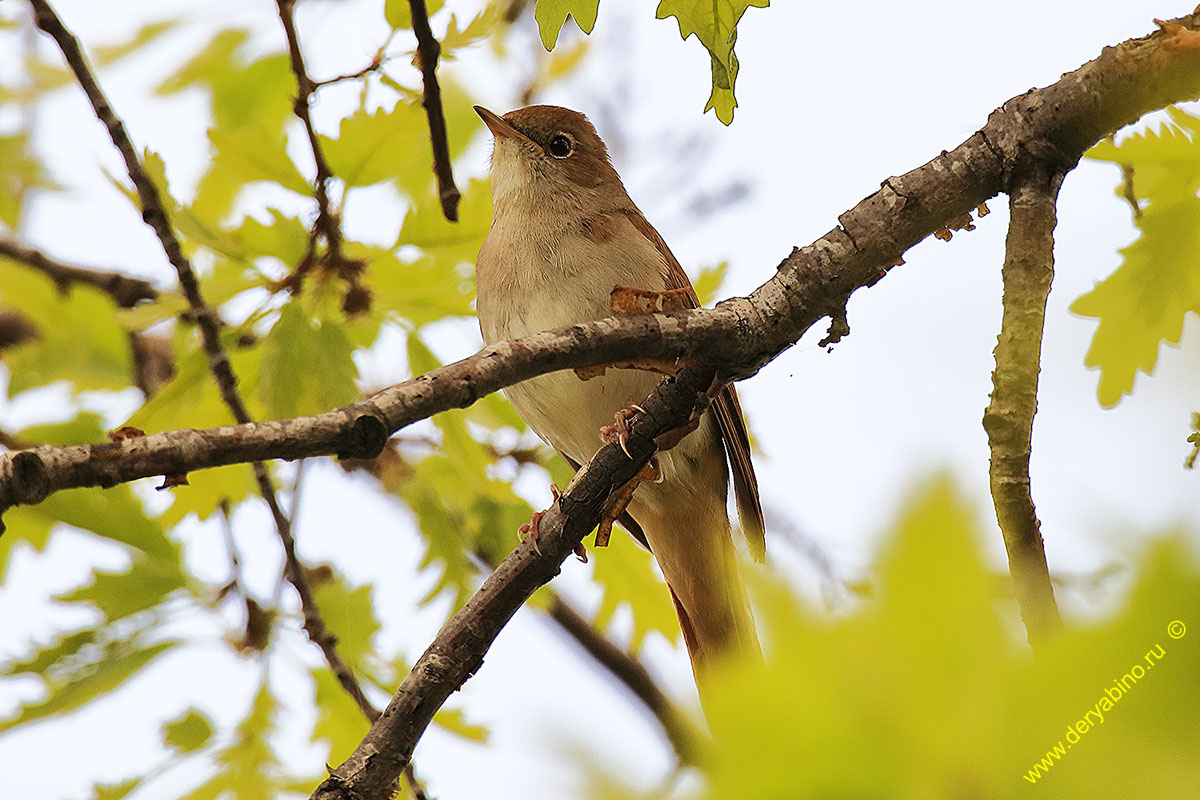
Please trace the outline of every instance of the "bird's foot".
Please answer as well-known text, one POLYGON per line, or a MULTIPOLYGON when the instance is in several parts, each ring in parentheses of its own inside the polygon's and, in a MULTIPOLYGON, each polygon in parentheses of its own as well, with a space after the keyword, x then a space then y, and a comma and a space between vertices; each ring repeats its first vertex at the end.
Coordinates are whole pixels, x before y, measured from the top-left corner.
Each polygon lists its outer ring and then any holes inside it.
POLYGON ((645 412, 640 406, 635 404, 617 412, 614 416, 614 424, 600 427, 600 440, 605 443, 619 443, 621 448, 626 455, 632 458, 627 447, 627 442, 629 433, 628 422, 636 412, 645 412))
MULTIPOLYGON (((535 552, 541 555, 540 549, 538 546, 538 538, 540 534, 539 527, 541 520, 549 509, 532 512, 530 517, 530 521, 522 525, 518 528, 518 536, 522 542, 526 538, 531 538, 535 552)), ((550 487, 552 494, 552 504, 560 499, 560 492, 557 486, 551 483, 550 487)), ((578 555, 578 548, 575 553, 578 555)), ((586 561, 586 556, 584 556, 584 561, 586 561)))
POLYGON ((529 522, 522 525, 518 528, 518 534, 522 542, 527 538, 531 539, 534 550, 541 556, 540 549, 538 545, 538 539, 540 534, 539 529, 540 522, 547 512, 543 510, 532 512, 529 522))

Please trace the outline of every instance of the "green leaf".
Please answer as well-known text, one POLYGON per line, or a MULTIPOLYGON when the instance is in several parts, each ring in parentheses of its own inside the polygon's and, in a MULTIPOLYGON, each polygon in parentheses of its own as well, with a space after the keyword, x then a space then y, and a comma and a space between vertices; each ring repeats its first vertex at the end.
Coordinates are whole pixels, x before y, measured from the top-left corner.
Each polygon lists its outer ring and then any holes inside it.
POLYGON ((443 59, 453 59, 457 49, 470 46, 491 37, 496 31, 500 20, 500 16, 495 5, 489 5, 471 19, 460 31, 458 27, 458 21, 456 15, 452 14, 445 33, 440 40, 443 59))
MULTIPOLYGON (((407 30, 412 28, 411 8, 409 0, 385 0, 384 9, 385 19, 394 30, 407 30)), ((427 0, 426 5, 426 16, 431 17, 444 6, 444 0, 427 0)))
MULTIPOLYGON (((165 534, 162 524, 148 516, 128 485, 119 485, 109 489, 81 488, 54 493, 41 503, 31 506, 19 506, 6 512, 5 520, 11 529, 7 537, 24 537, 28 530, 39 531, 52 524, 63 523, 136 548, 149 556, 173 561, 178 558, 177 548, 165 534)), ((100 418, 96 414, 82 413, 74 419, 63 423, 30 427, 14 433, 21 441, 62 446, 103 442, 105 438, 100 418)))
POLYGON ((263 682, 256 696, 249 714, 238 726, 233 742, 216 755, 217 771, 213 776, 180 800, 214 800, 220 796, 224 800, 259 800, 275 797, 278 790, 289 782, 270 744, 270 737, 274 730, 278 703, 271 693, 268 683, 263 682))
POLYGON ((603 597, 593 622, 594 626, 602 630, 608 626, 617 610, 622 606, 629 606, 633 620, 633 629, 629 648, 636 653, 641 647, 647 634, 653 631, 659 632, 671 643, 680 637, 679 626, 668 589, 655 568, 653 556, 625 533, 616 530, 606 548, 592 548, 592 557, 595 563, 592 577, 603 587, 603 597))
POLYGON ((64 380, 69 381, 77 391, 102 389, 119 390, 132 384, 132 367, 128 335, 115 320, 116 304, 105 293, 87 286, 73 285, 64 293, 46 276, 0 257, 0 302, 17 310, 37 328, 37 337, 5 351, 5 362, 9 371, 8 393, 10 397, 29 389, 64 380))
POLYGON ((1128 169, 1141 214, 1134 218, 1141 236, 1122 251, 1123 263, 1114 273, 1072 304, 1071 311, 1100 320, 1084 363, 1101 369, 1097 395, 1102 405, 1112 406, 1132 390, 1137 372, 1153 373, 1161 343, 1179 343, 1184 319, 1188 312, 1200 313, 1200 217, 1200 202, 1196 195, 1200 182, 1200 142, 1194 141, 1200 130, 1200 121, 1173 108, 1172 123, 1127 137, 1120 145, 1105 141, 1088 152, 1088 157, 1119 163, 1128 169))
POLYGON ((490 227, 491 219, 490 183, 485 180, 474 177, 463 190, 459 210, 459 220, 455 224, 446 220, 435 193, 430 191, 420 196, 407 212, 397 242, 397 246, 413 245, 436 258, 441 269, 448 270, 463 264, 473 265, 490 227))
POLYGON ((1142 236, 1122 251, 1124 261, 1117 271, 1071 305, 1071 311, 1084 316, 1097 317, 1099 323, 1085 360, 1088 366, 1101 368, 1098 395, 1101 405, 1112 406, 1133 389, 1135 375, 1139 370, 1152 375, 1162 342, 1176 344, 1180 340, 1185 315, 1189 312, 1200 313, 1200 218, 1200 201, 1193 197, 1167 206, 1151 205, 1137 222, 1142 236))
POLYGON ((598 11, 599 0, 536 0, 535 15, 542 43, 547 51, 553 50, 562 27, 568 16, 573 17, 580 29, 586 34, 590 34, 594 27, 598 11))
POLYGON ((963 785, 980 797, 1024 797, 1026 783, 1042 783, 1053 797, 1142 796, 1189 798, 1200 783, 1200 705, 1186 701, 1200 666, 1200 642, 1170 635, 1172 621, 1190 623, 1200 606, 1200 565, 1195 554, 1170 539, 1152 549, 1144 560, 1127 608, 1114 620, 1071 627, 1041 649, 1035 660, 1011 626, 1019 623, 1014 603, 997 592, 993 574, 980 556, 974 511, 943 479, 915 494, 884 548, 877 594, 836 618, 809 608, 779 578, 768 584, 748 573, 756 601, 756 620, 767 647, 765 665, 743 664, 716 679, 709 694, 708 720, 721 746, 707 763, 705 797, 901 797, 935 786, 932 797, 951 797, 963 785), (1089 726, 1068 751, 1068 732, 1091 711, 1089 726), (1065 749, 1043 768, 1041 762, 1060 741, 1065 749), (804 753, 805 769, 795 769, 795 754, 804 753))
POLYGON ((369 724, 357 704, 344 689, 330 670, 324 667, 311 670, 315 692, 314 701, 317 713, 317 719, 314 725, 311 738, 314 743, 325 742, 329 745, 328 763, 340 763, 353 751, 367 731, 369 724))
POLYGON ((704 110, 714 109, 719 120, 727 125, 731 124, 736 104, 734 86, 738 70, 738 61, 734 52, 737 24, 748 7, 768 8, 769 0, 661 0, 655 15, 660 19, 676 16, 681 36, 685 41, 694 34, 709 52, 712 71, 712 93, 704 110))
POLYGON ((381 627, 375 615, 370 584, 351 588, 342 577, 335 572, 328 577, 314 582, 312 587, 314 598, 329 629, 337 636, 339 654, 353 667, 363 664, 374 651, 373 638, 381 627))
POLYGON ((303 196, 312 196, 312 186, 300 173, 286 153, 286 136, 280 131, 273 131, 263 126, 246 126, 231 130, 215 128, 208 131, 213 151, 209 169, 199 183, 193 210, 201 219, 218 220, 227 214, 241 191, 256 181, 270 182, 303 196))
POLYGON ((402 101, 396 103, 390 110, 378 109, 371 111, 360 109, 342 118, 336 139, 320 135, 321 144, 332 172, 349 187, 366 186, 400 178, 402 184, 412 181, 412 176, 405 180, 401 176, 419 173, 426 181, 432 174, 432 158, 429 154, 425 116, 420 104, 402 101))
POLYGON ((57 641, 42 648, 26 660, 15 662, 4 667, 4 674, 13 675, 28 673, 42 675, 50 669, 70 660, 85 647, 94 643, 99 637, 100 629, 93 628, 76 631, 61 635, 57 641))
POLYGON ((469 316, 473 314, 471 303, 473 288, 469 279, 463 272, 447 267, 433 256, 427 255, 410 261, 398 259, 393 253, 382 253, 370 261, 367 273, 367 281, 373 293, 373 308, 394 319, 417 327, 451 316, 469 316))
POLYGON ((36 720, 69 712, 124 685, 158 656, 179 644, 175 639, 146 646, 130 640, 109 643, 95 660, 77 664, 65 675, 50 683, 47 697, 38 702, 20 706, 14 716, 0 721, 0 734, 36 720))
POLYGON ((352 358, 353 348, 339 324, 331 320, 317 320, 310 317, 301 309, 299 302, 290 302, 282 308, 277 321, 265 338, 263 358, 257 378, 258 391, 271 418, 281 419, 327 411, 354 401, 361 396, 354 382, 359 374, 352 358))
POLYGON ((244 52, 251 49, 249 31, 228 29, 217 33, 199 53, 154 88, 158 95, 169 95, 197 86, 209 90, 217 129, 230 131, 249 126, 276 133, 281 132, 285 122, 292 115, 291 102, 296 93, 295 79, 291 72, 288 56, 278 52, 248 62, 244 52))
POLYGON ((181 753, 187 753, 194 752, 203 748, 210 742, 214 732, 212 725, 206 716, 193 708, 187 710, 183 715, 165 724, 163 731, 165 745, 181 753))
POLYGON ((461 709, 443 707, 434 716, 434 723, 447 730, 465 739, 481 744, 487 744, 490 732, 487 726, 468 721, 467 716, 461 709))
POLYGON ((142 785, 143 778, 132 778, 117 784, 98 784, 93 787, 92 800, 123 800, 142 785))
POLYGON ((129 568, 121 572, 94 571, 91 583, 57 596, 58 601, 68 603, 89 603, 97 607, 103 614, 108 623, 156 606, 172 593, 186 585, 186 577, 179 563, 165 559, 151 559, 139 558, 129 568))
POLYGON ((145 24, 140 28, 128 39, 118 44, 97 46, 90 48, 89 54, 96 65, 110 66, 156 40, 181 22, 177 19, 167 19, 161 21, 145 24))
POLYGON ((0 223, 15 229, 19 224, 23 201, 29 191, 35 189, 54 191, 61 189, 50 177, 42 162, 32 150, 28 134, 18 133, 0 136, 0 223))

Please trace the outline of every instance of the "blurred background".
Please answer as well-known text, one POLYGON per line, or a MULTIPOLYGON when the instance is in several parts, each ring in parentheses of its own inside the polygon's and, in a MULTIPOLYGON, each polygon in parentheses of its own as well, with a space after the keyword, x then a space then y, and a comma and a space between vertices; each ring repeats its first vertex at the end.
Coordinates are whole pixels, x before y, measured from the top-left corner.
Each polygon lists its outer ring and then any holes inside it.
MULTIPOLYGON (((682 42, 674 19, 655 20, 650 5, 605 1, 591 38, 567 21, 553 56, 544 53, 530 7, 495 38, 457 49, 441 69, 459 88, 446 96, 459 187, 486 176, 490 142, 477 125, 455 130, 475 101, 500 113, 534 101, 585 111, 597 126, 631 195, 691 274, 724 275, 715 299, 754 290, 791 249, 820 237, 884 179, 918 166, 970 136, 1003 101, 1075 69, 1107 46, 1154 30, 1153 20, 1191 12, 1184 0, 1090 3, 786 3, 748 10, 738 27, 737 113, 729 128, 702 112, 709 90, 708 54, 693 40, 682 42)), ((1007 208, 998 197, 976 230, 918 244, 886 279, 850 300, 848 336, 829 350, 818 346, 824 323, 739 389, 755 442, 771 566, 815 608, 836 617, 871 589, 879 543, 921 477, 946 472, 973 505, 997 577, 1005 572, 1004 552, 988 493, 988 444, 980 420, 990 393, 1007 208)), ((1050 567, 1067 621, 1093 620, 1122 600, 1130 562, 1154 534, 1177 528, 1200 544, 1195 474, 1182 467, 1200 386, 1196 318, 1187 317, 1181 348, 1163 347, 1154 376, 1139 375, 1134 393, 1110 409, 1096 401, 1096 374, 1083 366, 1096 321, 1069 314, 1068 305, 1115 269, 1135 233, 1115 165, 1085 161, 1067 177, 1060 196, 1055 282, 1049 301, 1031 472, 1050 567)), ((491 733, 485 745, 435 725, 419 744, 414 762, 435 797, 575 797, 581 792, 580 753, 641 792, 676 783, 674 755, 652 719, 545 617, 530 609, 520 611, 452 705, 491 733)), ((227 737, 254 698, 267 661, 233 656, 228 642, 238 609, 182 614, 171 625, 197 643, 159 659, 127 685, 72 713, 0 735, 0 796, 87 798, 95 781, 118 781, 165 758, 159 724, 195 706, 227 737), (66 767, 47 769, 46 753, 68 754, 66 767)), ((283 51, 283 35, 273 3, 181 0, 111 4, 61 0, 54 6, 88 50, 128 40, 148 22, 178 20, 169 31, 99 72, 104 88, 137 144, 161 156, 174 197, 191 203, 210 164, 211 102, 200 86, 155 91, 223 29, 249 31, 241 59, 283 51)), ((433 565, 411 508, 366 475, 320 459, 277 469, 307 564, 333 563, 351 586, 373 584, 377 650, 415 661, 456 603, 433 565)), ((31 194, 13 236, 67 261, 118 269, 170 291, 176 283, 157 242, 110 179, 125 170, 79 90, 69 83, 31 106, 4 105, 0 132, 25 131, 60 191, 31 194)), ((281 554, 264 505, 247 500, 230 517, 186 515, 175 529, 189 573, 216 586, 228 581, 232 535, 247 592, 279 600, 291 623, 273 644, 270 670, 278 696, 304 699, 281 706, 280 753, 306 775, 326 754, 307 736, 314 719, 306 670, 320 657, 299 631, 292 591, 278 587, 281 554)), ((129 553, 69 525, 57 525, 44 550, 29 547, 12 523, 0 545, 9 549, 0 596, 0 660, 22 659, 63 631, 95 621, 94 611, 51 599, 87 583, 94 569, 120 570, 129 553)), ((319 78, 355 72, 368 64, 388 33, 379 0, 304 0, 296 15, 310 74, 319 78)), ((144 402, 137 389, 84 393, 59 382, 0 398, 0 430, 67 421, 84 409, 100 414, 106 429, 123 424, 144 402)), ((57 66, 60 55, 30 26, 25 3, 0 4, 0 86, 34 86, 30 52, 57 66)), ((385 185, 350 194, 342 214, 347 237, 385 249, 397 241, 406 212, 405 199, 385 185)), ((410 377, 412 325, 384 324, 376 340, 354 352, 359 390, 373 391, 410 377)), ((683 705, 698 706, 682 644, 650 631, 640 653, 661 685, 683 705)), ((451 313, 421 326, 421 341, 442 363, 471 354, 481 345, 473 318, 451 313)), ((260 182, 238 196, 230 215, 267 219, 268 207, 312 222, 312 199, 260 182)), ((363 101, 361 80, 323 88, 313 111, 317 129, 332 136, 363 101)), ((487 468, 536 508, 550 503, 549 473, 508 457, 487 468)), ((602 607, 592 565, 569 561, 553 588, 589 614, 602 607)), ((199 758, 164 773, 138 797, 179 797, 212 767, 199 758)), ((0 678, 0 719, 40 697, 40 683, 28 676, 0 678)), ((228 320, 263 313, 258 326, 271 324, 272 302, 250 292, 225 307, 228 320)), ((453 12, 462 26, 480 11, 479 3, 451 0, 432 19, 440 36, 453 12)), ((622 644, 639 638, 633 613, 621 606, 607 629, 622 644)), ((311 156, 291 119, 286 150, 310 179, 311 156)), ((402 434, 413 453, 445 433, 425 422, 402 434)), ((487 434, 492 447, 534 447, 536 438, 507 429, 487 434)), ((419 73, 402 57, 385 67, 404 86, 420 89, 419 73)), ((163 513, 173 498, 140 484, 135 491, 153 513, 163 513)), ((428 148, 418 140, 383 144, 388 148, 428 148)), ((365 107, 388 102, 372 88, 365 107)))

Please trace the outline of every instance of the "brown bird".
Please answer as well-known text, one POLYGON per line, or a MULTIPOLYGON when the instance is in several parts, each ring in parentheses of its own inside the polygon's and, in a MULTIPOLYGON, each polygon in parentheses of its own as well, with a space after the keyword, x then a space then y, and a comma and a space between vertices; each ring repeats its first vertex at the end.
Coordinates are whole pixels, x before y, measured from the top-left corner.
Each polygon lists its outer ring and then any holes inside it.
MULTIPOLYGON (((495 140, 491 164, 493 220, 477 261, 477 313, 484 340, 490 344, 557 327, 611 316, 610 295, 617 285, 658 292, 681 290, 688 308, 699 306, 691 283, 664 241, 630 199, 596 130, 581 113, 555 106, 529 106, 501 116, 475 106, 495 140)), ((726 506, 730 464, 741 525, 753 556, 760 561, 765 551, 762 514, 745 425, 734 388, 728 385, 704 414, 697 429, 673 448, 657 455, 661 479, 639 484, 621 521, 654 555, 667 581, 703 698, 706 675, 726 655, 760 653, 754 626, 739 576, 726 506)), ((662 378, 651 372, 633 369, 611 369, 586 381, 571 371, 555 372, 516 384, 506 391, 520 416, 575 468, 590 460, 602 443, 599 431, 613 422, 614 415, 645 398, 662 378)))

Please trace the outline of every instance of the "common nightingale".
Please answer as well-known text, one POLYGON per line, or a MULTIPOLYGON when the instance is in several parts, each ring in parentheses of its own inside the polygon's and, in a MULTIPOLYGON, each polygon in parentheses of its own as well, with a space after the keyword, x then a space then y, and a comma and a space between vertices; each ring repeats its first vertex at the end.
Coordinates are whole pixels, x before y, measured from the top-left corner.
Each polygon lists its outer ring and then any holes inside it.
MULTIPOLYGON (((537 104, 499 116, 477 105, 475 109, 495 137, 491 165, 493 221, 477 260, 477 313, 483 337, 488 344, 611 315, 610 295, 617 286, 660 292, 679 290, 689 308, 699 305, 689 280, 660 235, 632 202, 610 161, 605 144, 584 115, 565 108, 537 104)), ((738 571, 727 506, 730 465, 740 521, 752 554, 761 561, 764 551, 763 519, 745 425, 735 390, 727 385, 703 415, 696 430, 657 456, 661 479, 638 484, 621 522, 655 557, 668 584, 703 700, 706 680, 715 664, 734 654, 759 654, 759 645, 738 571)), ((591 459, 602 443, 599 432, 619 412, 647 397, 662 377, 638 369, 610 369, 586 381, 572 371, 553 372, 509 387, 506 392, 522 419, 575 468, 591 459)))

